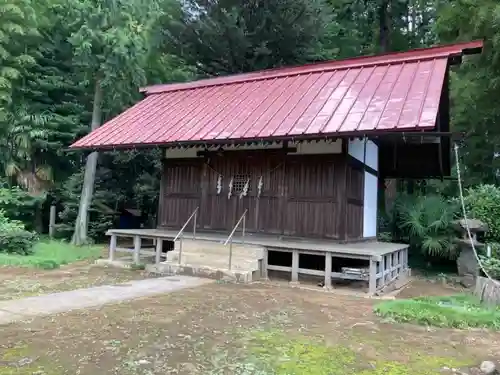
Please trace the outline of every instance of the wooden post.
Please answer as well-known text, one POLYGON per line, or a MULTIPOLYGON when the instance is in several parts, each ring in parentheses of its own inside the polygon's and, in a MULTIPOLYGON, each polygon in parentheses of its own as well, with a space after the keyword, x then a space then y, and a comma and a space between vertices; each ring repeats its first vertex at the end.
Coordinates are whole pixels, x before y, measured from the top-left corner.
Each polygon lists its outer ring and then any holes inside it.
POLYGON ((156 264, 159 264, 161 260, 162 248, 163 242, 164 241, 160 238, 156 240, 156 258, 155 260, 156 264))
POLYGON ((326 252, 325 255, 325 276, 324 285, 325 289, 331 289, 332 285, 332 280, 331 276, 332 268, 332 256, 330 252, 326 252))
POLYGON ((392 272, 392 257, 393 253, 391 253, 386 256, 387 261, 386 262, 386 268, 384 271, 384 283, 385 283, 389 280, 391 280, 392 272), (389 270, 388 271, 390 272, 386 275, 385 271, 389 270))
POLYGON ((117 238, 116 234, 112 234, 110 239, 109 256, 109 261, 114 261, 115 257, 115 253, 117 244, 117 238))
POLYGON ((134 247, 133 260, 135 264, 139 264, 140 262, 140 257, 141 241, 141 237, 137 235, 134 238, 134 247))
POLYGON ((56 207, 55 205, 51 205, 50 207, 49 226, 49 237, 52 238, 53 238, 55 230, 56 214, 56 207))
MULTIPOLYGON (((376 293, 377 287, 377 261, 376 261, 372 258, 370 258, 369 273, 369 295, 373 295, 376 293)), ((383 272, 383 268, 382 265, 380 268, 381 268, 383 272)), ((381 265, 384 262, 380 262, 381 265)))
POLYGON ((267 268, 268 264, 268 252, 267 248, 264 248, 263 253, 262 266, 261 271, 261 275, 262 279, 267 280, 268 280, 268 272, 267 268))
POLYGON ((299 261, 299 254, 298 250, 293 250, 292 253, 292 262, 291 281, 293 283, 298 283, 298 279, 299 261))

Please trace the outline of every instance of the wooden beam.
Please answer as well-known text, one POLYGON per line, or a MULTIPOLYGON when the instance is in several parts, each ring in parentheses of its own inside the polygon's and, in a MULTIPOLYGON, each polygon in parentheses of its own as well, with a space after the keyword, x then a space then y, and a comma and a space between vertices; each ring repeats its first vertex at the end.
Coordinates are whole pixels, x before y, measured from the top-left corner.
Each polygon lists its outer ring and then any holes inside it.
POLYGON ((141 237, 137 235, 134 238, 134 249, 133 260, 135 264, 139 264, 140 262, 140 257, 141 241, 141 237))
POLYGON ((292 271, 291 277, 291 281, 292 283, 296 283, 298 282, 299 266, 299 251, 297 250, 293 250, 292 253, 292 268, 291 273, 292 271))
POLYGON ((159 264, 161 260, 162 248, 163 244, 163 240, 159 239, 158 239, 156 243, 156 247, 155 262, 157 264, 159 264))
POLYGON ((109 256, 109 261, 114 261, 115 257, 115 253, 117 245, 117 236, 116 234, 112 234, 110 239, 109 256))
POLYGON ((332 286, 332 257, 331 253, 327 252, 325 254, 325 281, 324 285, 326 289, 330 289, 332 286))

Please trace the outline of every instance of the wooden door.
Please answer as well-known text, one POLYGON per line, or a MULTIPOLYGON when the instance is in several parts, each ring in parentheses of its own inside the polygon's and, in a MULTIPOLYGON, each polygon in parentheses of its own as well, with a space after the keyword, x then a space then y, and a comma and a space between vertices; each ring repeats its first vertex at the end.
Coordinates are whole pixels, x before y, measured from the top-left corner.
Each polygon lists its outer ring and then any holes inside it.
POLYGON ((287 159, 285 180, 286 198, 286 208, 284 212, 284 233, 292 236, 340 238, 341 221, 346 219, 342 217, 342 201, 344 194, 340 180, 343 176, 344 169, 339 168, 336 157, 329 157, 320 155, 316 156, 293 156, 287 159))
POLYGON ((167 160, 164 164, 161 186, 159 211, 158 216, 159 217, 158 224, 161 227, 166 227, 176 229, 180 229, 196 208, 200 205, 201 187, 200 181, 201 171, 201 164, 199 161, 187 160, 167 160))
POLYGON ((246 210, 246 230, 250 232, 261 232, 280 233, 281 219, 279 205, 280 191, 282 183, 283 158, 264 152, 235 152, 227 152, 222 156, 214 156, 209 158, 206 174, 206 188, 207 192, 203 200, 202 226, 206 229, 226 231, 230 232, 246 210))

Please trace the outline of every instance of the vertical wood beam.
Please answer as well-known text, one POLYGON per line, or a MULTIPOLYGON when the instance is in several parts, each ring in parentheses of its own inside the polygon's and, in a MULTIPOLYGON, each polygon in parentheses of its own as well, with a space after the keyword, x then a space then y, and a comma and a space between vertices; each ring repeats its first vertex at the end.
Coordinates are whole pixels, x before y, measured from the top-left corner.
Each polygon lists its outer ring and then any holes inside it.
MULTIPOLYGON (((377 287, 377 261, 372 257, 369 262, 370 262, 369 269, 369 295, 373 295, 376 293, 377 287)), ((379 263, 382 264, 382 262, 379 263)))
POLYGON ((267 268, 268 264, 268 249, 266 248, 264 248, 262 263, 261 274, 262 279, 267 280, 268 280, 268 272, 267 268))
POLYGON ((293 250, 292 253, 292 262, 291 281, 293 283, 298 283, 298 279, 299 261, 299 251, 297 250, 293 250))
MULTIPOLYGON (((392 261, 392 257, 393 253, 391 253, 386 256, 388 261, 386 263, 386 270, 389 270, 389 273, 385 276, 384 281, 385 283, 387 280, 391 280, 392 276, 392 266, 393 262, 392 261)), ((384 273, 385 275, 385 272, 384 273)))
POLYGON ((163 240, 160 238, 158 238, 156 244, 156 254, 155 263, 158 264, 160 263, 161 259, 162 250, 163 244, 163 240))
POLYGON ((325 255, 325 276, 324 285, 326 289, 331 289, 332 285, 332 280, 331 276, 332 270, 332 256, 330 252, 326 252, 325 255))
POLYGON ((209 212, 205 212, 204 209, 208 201, 209 185, 209 175, 207 162, 209 161, 204 159, 202 168, 201 181, 201 192, 199 204, 198 219, 198 227, 201 228, 203 223, 207 222, 204 214, 209 214, 209 212))
POLYGON ((134 237, 134 246, 133 261, 135 264, 139 264, 140 262, 140 257, 141 241, 141 237, 137 235, 135 236, 134 237))
POLYGON ((382 260, 380 261, 379 272, 381 275, 379 282, 378 289, 381 289, 385 284, 385 274, 387 259, 386 255, 384 255, 383 257, 382 255, 382 260))
POLYGON ((110 239, 109 254, 109 261, 114 261, 115 259, 115 255, 117 244, 117 238, 116 234, 112 234, 110 239))

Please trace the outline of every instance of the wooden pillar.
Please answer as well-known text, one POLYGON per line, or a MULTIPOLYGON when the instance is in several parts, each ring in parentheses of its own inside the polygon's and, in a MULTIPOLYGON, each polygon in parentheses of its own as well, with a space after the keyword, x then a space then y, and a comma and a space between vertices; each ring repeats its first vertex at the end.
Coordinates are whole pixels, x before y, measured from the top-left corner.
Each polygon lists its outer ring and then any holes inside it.
POLYGON ((293 250, 292 253, 292 262, 291 281, 293 283, 298 283, 299 257, 299 251, 297 250, 293 250))
POLYGON ((133 261, 135 264, 139 264, 140 262, 140 257, 141 241, 141 237, 137 235, 134 238, 134 246, 133 261))
POLYGON ((112 234, 110 239, 109 254, 109 261, 114 261, 115 257, 115 253, 117 244, 117 236, 114 234, 112 234))
POLYGON ((268 250, 269 249, 265 248, 263 254, 262 264, 261 271, 261 278, 265 280, 268 280, 268 272, 267 268, 268 264, 268 250))
POLYGON ((380 276, 379 282, 378 289, 381 289, 385 284, 385 272, 386 268, 387 260, 386 256, 384 255, 379 263, 379 273, 381 277, 380 276))
POLYGON ((52 238, 53 238, 55 231, 56 213, 56 207, 55 205, 51 205, 50 207, 49 226, 49 237, 52 238))
POLYGON ((162 251, 163 239, 160 238, 156 240, 156 254, 155 263, 158 264, 160 263, 161 259, 162 251))
POLYGON ((325 255, 325 276, 324 285, 325 289, 331 289, 332 283, 332 279, 331 275, 332 271, 332 256, 330 252, 326 252, 325 255))
POLYGON ((391 279, 392 273, 392 253, 386 255, 386 268, 384 271, 384 283, 391 279), (386 271, 390 271, 387 273, 386 275, 386 271))
MULTIPOLYGON (((372 258, 374 257, 371 257, 369 263, 370 261, 369 270, 369 295, 373 295, 376 293, 377 287, 377 261, 372 258)), ((382 264, 382 262, 379 263, 382 264)))

